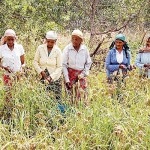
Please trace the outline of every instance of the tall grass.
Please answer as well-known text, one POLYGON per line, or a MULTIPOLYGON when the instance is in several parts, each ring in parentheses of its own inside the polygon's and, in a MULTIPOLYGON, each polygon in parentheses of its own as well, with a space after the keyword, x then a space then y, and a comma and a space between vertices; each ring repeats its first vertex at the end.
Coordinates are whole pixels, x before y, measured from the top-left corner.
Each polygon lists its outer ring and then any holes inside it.
MULTIPOLYGON (((39 78, 33 69, 28 69, 26 78, 23 76, 20 81, 14 84, 12 92, 13 98, 10 104, 4 112, 2 110, 7 104, 4 99, 5 95, 4 94, 2 79, 0 77, 0 108, 1 112, 0 113, 5 115, 9 107, 12 115, 9 121, 3 116, 1 117, 0 126, 0 149, 14 150, 18 149, 22 150, 47 149, 79 149, 86 150, 84 149, 121 150, 121 149, 128 150, 146 150, 150 149, 150 137, 149 139, 150 131, 150 83, 148 79, 139 79, 137 70, 129 73, 129 78, 126 78, 126 86, 120 85, 119 90, 114 83, 114 85, 108 85, 106 81, 105 71, 95 73, 93 70, 88 78, 89 90, 88 88, 89 96, 89 105, 85 107, 82 103, 77 107, 68 103, 69 99, 64 96, 63 101, 66 107, 66 118, 59 112, 57 104, 52 93, 47 93, 43 85, 39 82, 39 78), (117 92, 121 93, 120 101, 117 98, 117 92)), ((26 52, 26 58, 27 66, 33 67, 32 64, 36 45, 33 44, 29 45, 31 50, 26 52)))

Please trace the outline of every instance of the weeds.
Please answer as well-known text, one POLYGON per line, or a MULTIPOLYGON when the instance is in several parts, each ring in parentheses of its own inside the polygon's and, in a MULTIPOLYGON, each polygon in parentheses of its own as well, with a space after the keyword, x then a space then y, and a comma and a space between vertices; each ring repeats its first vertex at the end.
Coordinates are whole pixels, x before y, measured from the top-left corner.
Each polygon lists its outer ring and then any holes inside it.
MULTIPOLYGON (((82 103, 82 99, 79 107, 69 104, 69 98, 66 98, 65 93, 63 93, 63 101, 66 110, 65 117, 61 114, 52 94, 46 92, 44 86, 39 81, 38 77, 33 69, 28 68, 26 71, 26 75, 21 78, 19 82, 16 82, 13 86, 12 94, 13 96, 10 107, 11 111, 11 116, 8 122, 4 117, 8 110, 3 111, 3 108, 7 105, 5 102, 5 92, 3 89, 3 83, 0 78, 0 149, 5 150, 3 149, 13 150, 20 149, 24 150, 28 149, 32 150, 39 149, 93 149, 111 150, 116 149, 146 150, 150 149, 150 141, 149 137, 150 133, 150 108, 149 104, 150 98, 150 85, 149 80, 139 78, 137 72, 133 71, 129 73, 129 78, 125 78, 126 86, 122 86, 118 89, 115 84, 109 86, 107 83, 104 70, 96 75, 92 71, 88 79, 89 86, 88 91, 88 95, 89 105, 85 107, 82 103), (120 103, 117 98, 118 90, 123 101, 120 103)), ((26 57, 27 65, 32 68, 33 52, 28 50, 26 57)), ((63 92, 65 91, 63 85, 63 92)))

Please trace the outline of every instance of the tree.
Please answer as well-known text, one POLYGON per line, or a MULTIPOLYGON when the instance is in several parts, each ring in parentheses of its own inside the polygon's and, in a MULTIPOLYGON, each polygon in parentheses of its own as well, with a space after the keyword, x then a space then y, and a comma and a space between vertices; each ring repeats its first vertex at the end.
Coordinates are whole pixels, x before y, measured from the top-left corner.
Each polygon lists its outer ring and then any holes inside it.
POLYGON ((124 29, 128 26, 132 28, 136 27, 138 24, 142 27, 148 27, 149 22, 149 0, 89 0, 31 0, 27 1, 23 0, 0 0, 0 20, 1 18, 0 30, 1 36, 6 28, 12 28, 17 31, 18 34, 23 34, 27 38, 33 37, 37 38, 43 36, 47 30, 53 29, 61 31, 66 29, 72 30, 78 28, 82 30, 90 33, 90 40, 91 44, 98 35, 98 38, 103 34, 114 32, 124 29))

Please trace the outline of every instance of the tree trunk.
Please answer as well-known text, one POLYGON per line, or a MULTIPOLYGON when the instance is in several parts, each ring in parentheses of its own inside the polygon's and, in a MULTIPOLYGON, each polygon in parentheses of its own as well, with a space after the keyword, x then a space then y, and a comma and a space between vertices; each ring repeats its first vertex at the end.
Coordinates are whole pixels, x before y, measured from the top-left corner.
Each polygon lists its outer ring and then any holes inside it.
POLYGON ((95 30, 95 19, 96 7, 98 3, 99 0, 93 0, 91 4, 90 17, 90 36, 89 47, 91 48, 93 44, 94 40, 95 30))

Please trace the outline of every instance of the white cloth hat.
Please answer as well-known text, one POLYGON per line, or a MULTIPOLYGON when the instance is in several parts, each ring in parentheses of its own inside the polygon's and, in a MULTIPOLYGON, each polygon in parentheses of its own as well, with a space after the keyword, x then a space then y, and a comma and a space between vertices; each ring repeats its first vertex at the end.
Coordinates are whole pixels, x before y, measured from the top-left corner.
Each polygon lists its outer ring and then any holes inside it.
POLYGON ((83 38, 83 33, 78 29, 74 30, 72 33, 72 35, 75 35, 81 38, 82 40, 83 38))
POLYGON ((11 29, 7 29, 4 34, 4 38, 5 37, 9 36, 16 37, 16 35, 15 31, 11 29))
POLYGON ((46 34, 46 39, 57 40, 57 33, 54 31, 48 31, 46 34))

